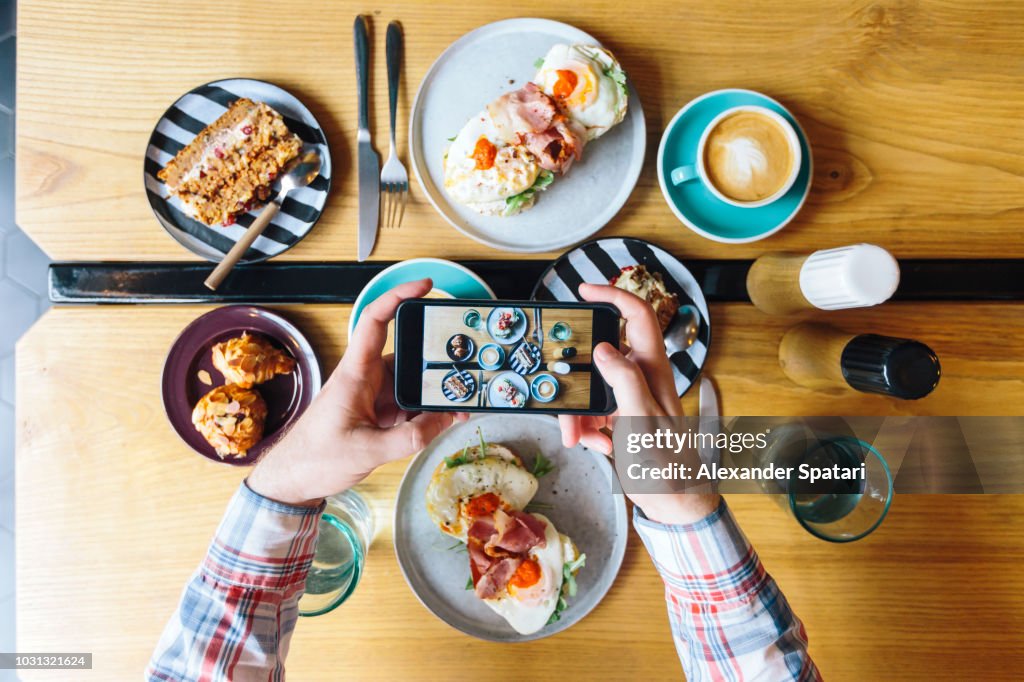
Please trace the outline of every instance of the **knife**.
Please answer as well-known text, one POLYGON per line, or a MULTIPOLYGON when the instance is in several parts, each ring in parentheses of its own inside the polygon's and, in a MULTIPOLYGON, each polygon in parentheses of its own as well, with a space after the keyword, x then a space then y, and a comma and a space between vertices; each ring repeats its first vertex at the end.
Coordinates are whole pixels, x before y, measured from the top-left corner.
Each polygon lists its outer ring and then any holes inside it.
POLYGON ((534 307, 534 324, 535 326, 534 335, 537 341, 538 348, 543 349, 543 344, 542 315, 541 309, 538 307, 534 307))
POLYGON ((358 86, 358 126, 357 142, 358 176, 359 227, 358 238, 358 261, 362 262, 368 258, 372 252, 377 237, 380 203, 380 187, 379 183, 380 159, 371 144, 368 111, 369 45, 367 22, 364 16, 357 16, 354 25, 354 36, 356 71, 358 86))
MULTIPOLYGON (((717 435, 721 430, 720 415, 718 397, 713 384, 709 378, 705 376, 701 378, 699 394, 699 432, 704 433, 713 433, 717 435)), ((700 447, 701 462, 720 464, 720 449, 716 446, 700 447)))

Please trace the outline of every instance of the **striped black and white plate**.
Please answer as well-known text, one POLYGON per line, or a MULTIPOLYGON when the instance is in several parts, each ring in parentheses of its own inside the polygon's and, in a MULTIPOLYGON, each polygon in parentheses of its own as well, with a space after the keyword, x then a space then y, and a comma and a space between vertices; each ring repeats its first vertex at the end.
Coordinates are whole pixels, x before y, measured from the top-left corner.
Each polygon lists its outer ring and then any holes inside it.
POLYGON ((519 374, 524 375, 534 372, 541 365, 541 350, 536 344, 524 341, 510 356, 510 367, 519 374), (529 365, 521 362, 519 355, 519 348, 522 348, 531 361, 529 365))
POLYGON ((281 211, 245 254, 242 263, 262 261, 281 254, 299 242, 313 227, 322 213, 331 185, 331 158, 325 134, 313 115, 298 99, 278 86, 262 81, 238 78, 216 81, 195 88, 182 96, 163 114, 150 137, 146 152, 144 171, 145 188, 150 204, 160 223, 175 240, 197 255, 212 261, 219 261, 232 247, 256 217, 262 205, 240 217, 234 225, 210 227, 192 218, 178 199, 169 197, 166 185, 157 178, 157 172, 208 125, 224 113, 230 104, 242 97, 264 102, 281 114, 288 128, 304 141, 304 149, 317 151, 323 160, 320 174, 308 187, 292 190, 284 202, 281 211))
POLYGON ((453 402, 465 402, 474 396, 477 388, 475 380, 471 374, 465 370, 457 369, 453 369, 444 376, 442 380, 442 392, 446 399, 453 402), (466 395, 460 397, 447 386, 447 381, 454 376, 458 376, 460 378, 467 389, 466 395))
POLYGON ((689 348, 681 348, 675 341, 674 326, 681 318, 676 316, 666 333, 666 351, 670 360, 678 393, 681 397, 696 380, 706 360, 711 336, 711 325, 706 301, 697 281, 685 266, 668 252, 646 241, 632 238, 609 238, 589 242, 567 252, 553 263, 544 273, 533 290, 532 299, 540 301, 578 301, 578 288, 581 283, 608 284, 624 267, 642 264, 650 271, 660 273, 668 290, 678 295, 680 306, 691 305, 697 312, 699 327, 697 338, 689 348))

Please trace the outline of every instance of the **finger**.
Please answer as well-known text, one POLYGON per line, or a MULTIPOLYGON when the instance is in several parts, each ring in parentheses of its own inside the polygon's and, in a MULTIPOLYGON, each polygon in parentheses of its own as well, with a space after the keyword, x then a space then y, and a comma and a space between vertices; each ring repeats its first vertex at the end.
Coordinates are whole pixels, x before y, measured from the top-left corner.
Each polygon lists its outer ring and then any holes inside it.
POLYGON ((608 435, 598 430, 585 430, 581 436, 580 443, 590 449, 596 450, 606 455, 612 454, 612 440, 608 435))
POLYGON ((388 323, 394 318, 397 307, 405 300, 425 295, 432 287, 432 282, 429 278, 402 284, 386 292, 363 309, 346 351, 340 364, 347 370, 351 370, 354 375, 360 375, 369 364, 379 362, 387 339, 388 323))
POLYGON ((405 422, 379 432, 380 455, 387 461, 401 458, 420 451, 454 422, 454 413, 440 412, 424 412, 405 422))
POLYGON ((637 364, 606 342, 603 342, 594 348, 595 363, 604 380, 612 387, 620 414, 631 416, 663 413, 664 411, 654 399, 649 389, 643 372, 637 364))
POLYGON ((578 415, 558 415, 558 419, 561 430, 563 446, 567 448, 574 447, 580 440, 582 428, 581 419, 578 415))
POLYGON ((626 323, 626 334, 629 345, 635 351, 646 354, 658 354, 664 357, 665 350, 663 336, 652 307, 646 301, 631 293, 613 286, 587 284, 580 284, 579 293, 583 299, 592 302, 603 302, 612 304, 619 310, 626 323))
POLYGON ((652 307, 645 301, 629 292, 610 286, 582 284, 579 293, 585 300, 611 303, 617 307, 625 320, 626 343, 623 352, 628 352, 630 358, 640 366, 643 371, 652 394, 668 414, 679 414, 679 399, 665 347, 663 335, 652 307))

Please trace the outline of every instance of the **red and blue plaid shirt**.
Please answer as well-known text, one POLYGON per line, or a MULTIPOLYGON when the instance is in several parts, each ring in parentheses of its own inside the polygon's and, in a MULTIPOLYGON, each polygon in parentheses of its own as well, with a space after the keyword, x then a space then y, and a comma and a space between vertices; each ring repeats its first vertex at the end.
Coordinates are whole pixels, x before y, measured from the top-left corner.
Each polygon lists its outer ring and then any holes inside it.
MULTIPOLYGON (((282 680, 289 643, 298 615, 297 606, 314 553, 320 508, 292 507, 264 498, 243 484, 233 497, 201 566, 187 585, 179 605, 161 637, 146 673, 146 679, 181 682, 195 680, 282 680)), ((687 680, 815 680, 821 678, 809 657, 804 629, 733 519, 724 501, 716 512, 697 523, 685 526, 668 526, 650 521, 637 510, 633 522, 664 580, 671 628, 687 680)))

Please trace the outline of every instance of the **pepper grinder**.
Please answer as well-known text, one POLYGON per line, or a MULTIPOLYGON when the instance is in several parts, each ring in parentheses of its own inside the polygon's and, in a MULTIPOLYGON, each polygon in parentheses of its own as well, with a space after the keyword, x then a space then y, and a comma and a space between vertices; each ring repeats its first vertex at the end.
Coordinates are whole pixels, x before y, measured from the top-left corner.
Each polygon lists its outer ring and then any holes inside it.
POLYGON ((903 399, 919 399, 929 394, 938 384, 941 372, 939 360, 933 350, 919 341, 871 334, 854 335, 825 325, 804 323, 790 329, 783 337, 779 347, 779 363, 784 373, 795 383, 814 389, 849 388, 864 392, 884 394, 903 399))
POLYGON ((751 300, 758 309, 770 314, 791 314, 815 308, 829 310, 874 306, 887 300, 894 294, 899 282, 899 266, 895 258, 883 248, 870 244, 857 244, 803 254, 768 254, 756 259, 747 275, 747 289, 751 300))

